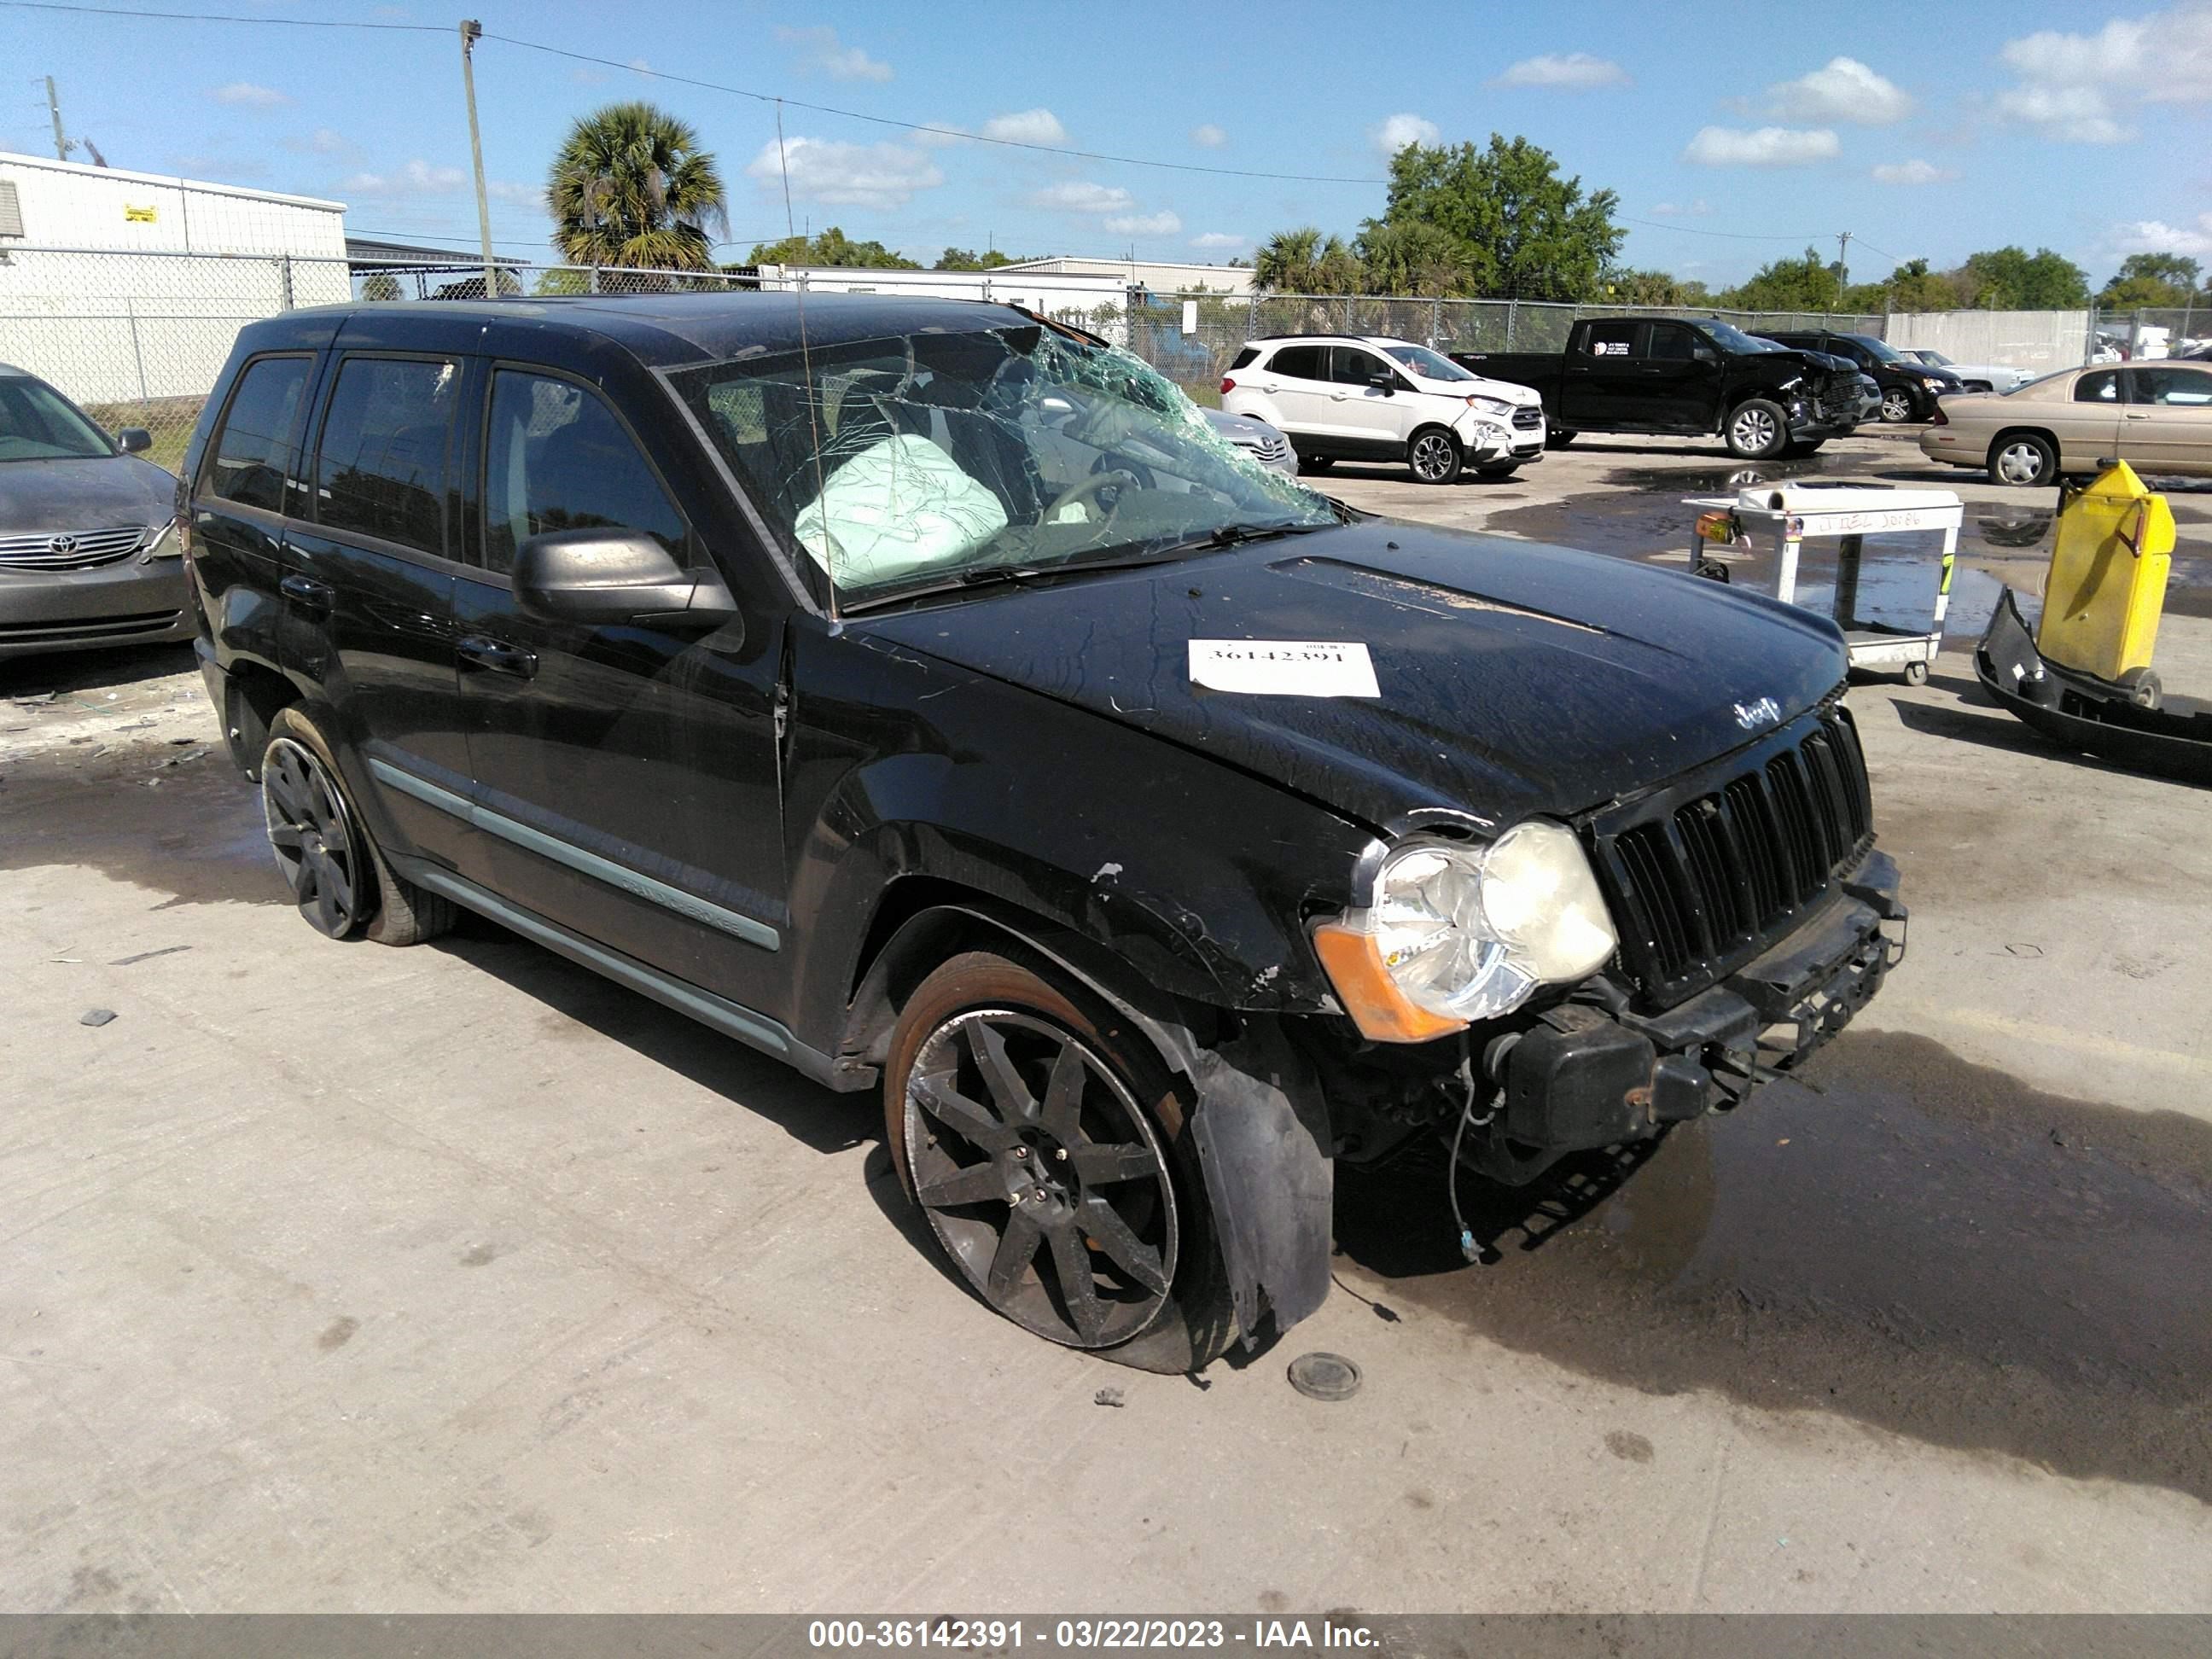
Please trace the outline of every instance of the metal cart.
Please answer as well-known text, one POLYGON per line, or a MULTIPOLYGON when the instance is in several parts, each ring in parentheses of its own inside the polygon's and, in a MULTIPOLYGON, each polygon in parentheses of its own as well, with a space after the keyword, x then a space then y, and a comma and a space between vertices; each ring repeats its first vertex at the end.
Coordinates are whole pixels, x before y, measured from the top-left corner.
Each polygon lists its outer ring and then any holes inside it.
POLYGON ((1769 542, 1777 552, 1775 597, 1795 605, 1801 551, 1808 539, 1836 539, 1838 571, 1832 615, 1846 636, 1851 668, 1898 671, 1914 685, 1925 681, 1940 647, 1963 512, 1961 500, 1954 491, 1759 484, 1734 496, 1688 498, 1684 504, 1700 509, 1692 552, 1692 568, 1698 574, 1729 580, 1728 566, 1711 558, 1707 550, 1717 542, 1748 548, 1769 542), (1928 628, 1920 631, 1900 629, 1856 615, 1864 538, 1914 532, 1942 532, 1928 628))

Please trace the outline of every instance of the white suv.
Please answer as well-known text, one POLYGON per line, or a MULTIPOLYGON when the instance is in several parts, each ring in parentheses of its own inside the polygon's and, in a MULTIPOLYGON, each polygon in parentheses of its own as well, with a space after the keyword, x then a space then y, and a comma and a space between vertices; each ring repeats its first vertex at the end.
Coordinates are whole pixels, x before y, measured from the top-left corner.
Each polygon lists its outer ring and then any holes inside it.
POLYGON ((1480 378, 1426 346, 1385 337, 1297 334, 1247 343, 1220 383, 1224 411, 1261 418, 1289 435, 1303 471, 1322 471, 1336 460, 1404 461, 1424 483, 1449 484, 1469 465, 1483 478, 1501 478, 1544 455, 1547 430, 1539 394, 1528 387, 1480 378))

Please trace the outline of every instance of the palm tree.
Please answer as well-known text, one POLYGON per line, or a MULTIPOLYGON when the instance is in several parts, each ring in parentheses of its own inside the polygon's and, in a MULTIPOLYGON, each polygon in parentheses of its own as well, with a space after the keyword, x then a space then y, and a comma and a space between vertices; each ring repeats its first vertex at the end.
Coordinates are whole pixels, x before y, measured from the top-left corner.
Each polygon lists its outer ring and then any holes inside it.
POLYGON ((690 125, 642 100, 608 105, 575 122, 554 161, 547 181, 547 204, 556 222, 554 244, 573 264, 668 270, 702 270, 712 268, 710 228, 727 235, 726 194, 717 164, 690 125))
POLYGON ((1311 226, 1273 233, 1257 250, 1254 261, 1255 283, 1261 288, 1283 293, 1309 293, 1313 291, 1313 281, 1322 241, 1322 232, 1311 226))

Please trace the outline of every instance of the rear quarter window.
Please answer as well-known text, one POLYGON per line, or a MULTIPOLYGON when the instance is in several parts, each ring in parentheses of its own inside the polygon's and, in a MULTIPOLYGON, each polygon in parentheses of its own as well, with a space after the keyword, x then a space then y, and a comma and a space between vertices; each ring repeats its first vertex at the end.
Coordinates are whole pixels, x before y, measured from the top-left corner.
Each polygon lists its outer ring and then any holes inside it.
POLYGON ((249 363, 243 372, 212 446, 205 486, 210 495, 240 505, 279 513, 284 511, 284 490, 289 453, 312 360, 303 356, 262 358, 249 363))
POLYGON ((1248 345, 1238 351, 1229 367, 1231 371, 1247 367, 1258 357, 1258 348, 1248 345))
POLYGON ((1286 377, 1319 381, 1325 379, 1324 348, 1311 345, 1283 347, 1276 351, 1267 366, 1271 371, 1286 377))

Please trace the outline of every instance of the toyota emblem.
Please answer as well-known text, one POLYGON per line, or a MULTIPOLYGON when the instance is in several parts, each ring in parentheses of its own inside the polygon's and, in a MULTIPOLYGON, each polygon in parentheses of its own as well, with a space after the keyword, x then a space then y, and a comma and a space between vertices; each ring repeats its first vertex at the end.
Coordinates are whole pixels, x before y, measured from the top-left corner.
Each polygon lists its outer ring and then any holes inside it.
POLYGON ((52 537, 47 544, 48 553, 58 556, 65 556, 75 553, 78 549, 78 539, 74 535, 64 533, 52 537))

